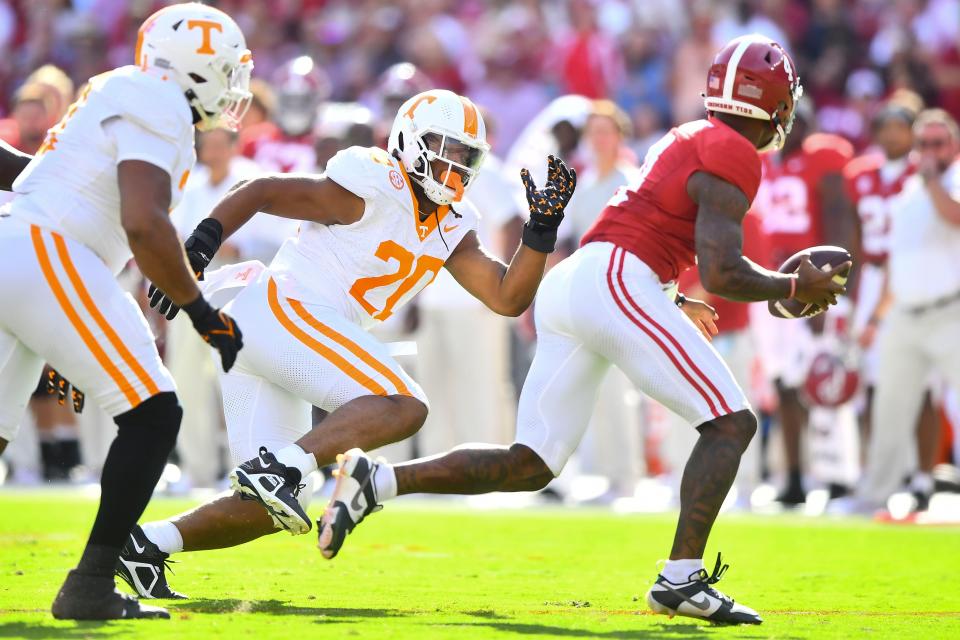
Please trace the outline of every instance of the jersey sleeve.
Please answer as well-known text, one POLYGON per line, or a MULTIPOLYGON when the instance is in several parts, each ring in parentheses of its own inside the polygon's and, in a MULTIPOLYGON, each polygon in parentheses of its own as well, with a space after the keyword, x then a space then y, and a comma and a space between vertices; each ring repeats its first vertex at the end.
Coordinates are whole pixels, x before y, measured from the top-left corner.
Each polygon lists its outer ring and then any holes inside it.
POLYGON ((366 199, 372 198, 382 191, 384 186, 390 186, 390 180, 389 171, 395 171, 397 180, 403 180, 396 168, 396 161, 388 157, 385 152, 375 148, 352 147, 339 151, 326 165, 325 176, 359 197, 366 199), (390 164, 380 164, 393 162, 393 170, 390 164))
POLYGON ((724 138, 705 139, 700 147, 699 153, 703 171, 714 175, 732 184, 742 191, 751 203, 756 195, 761 179, 761 162, 759 154, 746 139, 739 138, 723 137, 724 138))
POLYGON ((179 147, 167 138, 144 128, 139 124, 124 117, 114 117, 104 123, 103 128, 106 134, 113 142, 117 150, 116 159, 117 164, 126 160, 138 160, 147 162, 162 169, 172 176, 179 156, 179 147))
POLYGON ((160 138, 165 138, 178 145, 183 140, 192 137, 193 122, 189 106, 181 91, 169 83, 144 74, 138 74, 125 68, 109 74, 99 82, 95 79, 98 91, 108 105, 105 118, 119 116, 160 138))

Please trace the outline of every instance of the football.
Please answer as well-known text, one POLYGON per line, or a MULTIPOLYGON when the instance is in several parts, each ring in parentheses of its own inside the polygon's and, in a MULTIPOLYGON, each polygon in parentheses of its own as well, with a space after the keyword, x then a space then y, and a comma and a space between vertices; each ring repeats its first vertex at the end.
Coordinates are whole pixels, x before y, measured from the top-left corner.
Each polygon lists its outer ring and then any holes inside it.
MULTIPOLYGON (((852 259, 850 253, 845 249, 835 246, 816 246, 798 252, 785 261, 778 270, 782 273, 797 273, 802 257, 809 256, 812 263, 822 270, 828 270, 837 265, 852 259)), ((782 299, 768 301, 768 310, 773 316, 786 319, 805 318, 812 317, 824 312, 826 308, 811 304, 804 303, 795 299, 782 299)), ((849 268, 835 276, 834 280, 839 284, 845 285, 849 276, 849 268)))

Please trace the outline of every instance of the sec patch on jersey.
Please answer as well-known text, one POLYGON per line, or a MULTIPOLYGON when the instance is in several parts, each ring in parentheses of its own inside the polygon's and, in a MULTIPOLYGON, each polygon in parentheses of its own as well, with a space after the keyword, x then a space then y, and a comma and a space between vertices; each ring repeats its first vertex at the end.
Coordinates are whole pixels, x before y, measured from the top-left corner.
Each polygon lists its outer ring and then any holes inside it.
MULTIPOLYGON (((814 265, 824 271, 828 270, 839 264, 852 260, 850 253, 841 247, 824 245, 809 248, 798 252, 786 260, 778 270, 782 273, 792 274, 796 273, 804 256, 808 256, 814 265)), ((795 299, 782 299, 768 301, 768 310, 773 316, 786 319, 807 318, 815 316, 825 311, 825 307, 805 303, 795 299)), ((834 281, 845 286, 851 270, 847 269, 834 276, 834 281)))

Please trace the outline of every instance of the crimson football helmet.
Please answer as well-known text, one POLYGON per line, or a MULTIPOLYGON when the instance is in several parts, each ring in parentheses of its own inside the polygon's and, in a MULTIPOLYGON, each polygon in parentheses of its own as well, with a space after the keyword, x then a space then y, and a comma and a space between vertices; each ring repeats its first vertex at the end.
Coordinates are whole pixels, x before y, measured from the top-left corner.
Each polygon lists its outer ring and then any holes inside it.
POLYGON ((275 118, 278 125, 288 136, 300 136, 311 131, 316 120, 318 107, 331 95, 331 83, 328 76, 314 61, 310 56, 304 55, 292 59, 283 64, 273 75, 271 83, 275 90, 277 100, 275 118))
POLYGON ((778 150, 782 147, 792 127, 796 104, 803 93, 794 63, 783 47, 767 37, 757 34, 750 34, 733 39, 718 52, 708 73, 704 104, 708 111, 727 113, 744 117, 769 121, 775 132, 772 140, 758 151, 763 152, 778 150))

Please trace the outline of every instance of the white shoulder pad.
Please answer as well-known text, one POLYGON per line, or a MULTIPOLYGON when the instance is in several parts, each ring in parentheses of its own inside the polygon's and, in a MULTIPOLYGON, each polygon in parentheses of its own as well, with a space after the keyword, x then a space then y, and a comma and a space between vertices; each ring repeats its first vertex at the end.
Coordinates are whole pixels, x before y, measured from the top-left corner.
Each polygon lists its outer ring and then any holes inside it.
POLYGON ((473 203, 467 196, 459 202, 450 205, 454 212, 458 214, 464 218, 470 226, 476 229, 482 216, 479 211, 473 203))
POLYGON ((328 162, 324 175, 361 198, 369 199, 381 194, 394 196, 399 195, 408 200, 407 186, 398 162, 382 149, 375 147, 366 147, 354 146, 340 151, 328 162))
POLYGON ((181 89, 174 83, 143 72, 136 67, 127 66, 91 79, 91 94, 99 96, 108 107, 109 116, 120 116, 161 137, 178 143, 192 131, 193 125, 191 111, 181 89))

